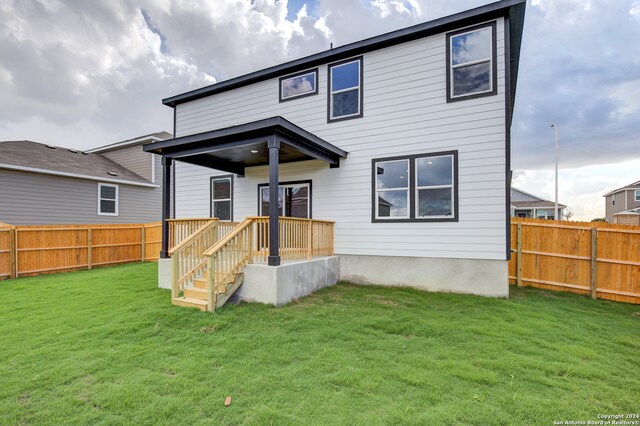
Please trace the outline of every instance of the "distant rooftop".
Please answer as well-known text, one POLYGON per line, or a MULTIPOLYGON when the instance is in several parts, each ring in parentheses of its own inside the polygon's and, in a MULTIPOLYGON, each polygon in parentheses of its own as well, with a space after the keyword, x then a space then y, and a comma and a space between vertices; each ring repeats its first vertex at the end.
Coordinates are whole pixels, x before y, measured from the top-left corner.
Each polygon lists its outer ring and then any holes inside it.
POLYGON ((75 149, 53 146, 26 140, 20 141, 0 141, 0 169, 7 169, 72 177, 112 182, 117 182, 143 186, 157 186, 151 182, 119 164, 100 154, 80 151, 75 149))

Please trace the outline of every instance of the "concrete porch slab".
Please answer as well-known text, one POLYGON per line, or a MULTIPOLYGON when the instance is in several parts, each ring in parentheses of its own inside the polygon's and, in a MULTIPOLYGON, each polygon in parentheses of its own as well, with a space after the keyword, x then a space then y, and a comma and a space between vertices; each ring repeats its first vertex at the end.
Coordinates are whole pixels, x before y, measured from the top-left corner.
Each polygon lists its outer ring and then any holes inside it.
POLYGON ((233 301, 242 301, 255 302, 280 306, 290 302, 295 299, 308 295, 322 288, 336 284, 340 278, 340 262, 337 256, 331 256, 284 263, 278 266, 269 266, 265 264, 251 264, 246 266, 244 270, 244 282, 234 295, 233 301))

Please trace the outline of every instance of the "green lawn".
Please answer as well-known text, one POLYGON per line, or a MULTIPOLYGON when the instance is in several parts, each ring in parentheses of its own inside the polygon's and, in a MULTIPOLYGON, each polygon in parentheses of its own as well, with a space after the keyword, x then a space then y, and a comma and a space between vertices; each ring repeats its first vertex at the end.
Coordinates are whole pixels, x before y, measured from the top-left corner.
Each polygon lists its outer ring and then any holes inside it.
POLYGON ((0 282, 0 424, 164 424, 550 424, 554 420, 597 420, 597 415, 640 412, 640 306, 598 301, 573 295, 532 290, 513 290, 510 300, 342 284, 281 308, 252 304, 225 307, 214 314, 169 305, 170 293, 156 288, 156 264, 134 264, 125 266, 0 282), (224 407, 225 397, 232 396, 231 406, 224 407))

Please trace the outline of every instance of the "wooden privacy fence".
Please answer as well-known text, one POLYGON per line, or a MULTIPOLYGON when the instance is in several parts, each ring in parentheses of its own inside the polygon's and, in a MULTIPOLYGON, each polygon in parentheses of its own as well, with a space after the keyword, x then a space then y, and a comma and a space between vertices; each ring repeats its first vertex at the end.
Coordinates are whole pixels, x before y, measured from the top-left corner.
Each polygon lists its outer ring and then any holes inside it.
POLYGON ((640 227, 586 222, 562 222, 532 219, 514 219, 511 223, 511 250, 513 254, 509 266, 509 282, 518 286, 530 286, 545 289, 591 295, 591 297, 631 303, 640 304, 640 227))
POLYGON ((51 225, 17 226, 0 225, 0 279, 70 271, 80 269, 90 269, 96 266, 110 265, 129 262, 157 260, 161 246, 161 223, 114 225, 51 225))

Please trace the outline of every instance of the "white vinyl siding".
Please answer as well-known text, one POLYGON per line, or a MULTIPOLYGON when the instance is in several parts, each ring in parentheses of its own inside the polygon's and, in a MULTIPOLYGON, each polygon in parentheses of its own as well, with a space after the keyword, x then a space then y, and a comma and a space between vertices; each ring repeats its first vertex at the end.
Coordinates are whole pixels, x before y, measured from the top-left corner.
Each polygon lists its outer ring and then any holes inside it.
MULTIPOLYGON (((337 254, 483 259, 506 259, 506 191, 504 34, 502 20, 497 20, 497 95, 453 103, 446 103, 446 36, 442 34, 363 54, 364 117, 358 119, 327 123, 327 65, 320 65, 318 73, 319 95, 301 98, 293 102, 278 103, 279 78, 275 78, 179 105, 176 114, 176 134, 182 136, 244 123, 279 115, 350 153, 335 170, 318 160, 280 165, 280 181, 312 180, 312 217, 335 221, 335 249, 337 254), (449 151, 458 150, 458 222, 372 223, 372 188, 371 175, 372 159, 449 151)), ((211 176, 227 174, 176 161, 176 217, 200 217, 209 215, 209 181, 211 176)), ((246 177, 234 180, 234 220, 257 214, 257 184, 268 182, 268 167, 246 168, 246 177)))

